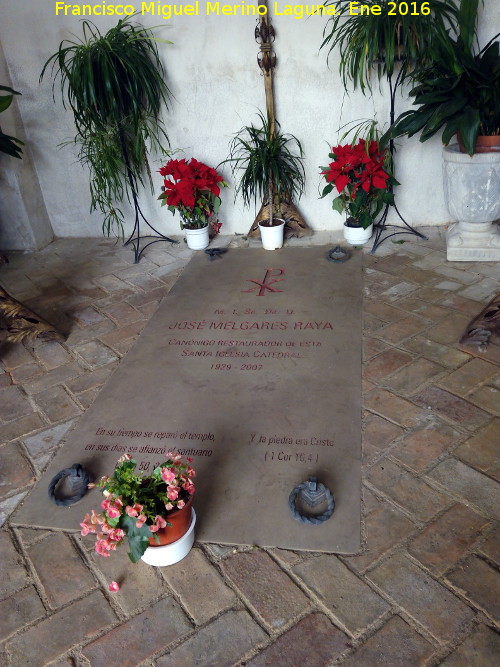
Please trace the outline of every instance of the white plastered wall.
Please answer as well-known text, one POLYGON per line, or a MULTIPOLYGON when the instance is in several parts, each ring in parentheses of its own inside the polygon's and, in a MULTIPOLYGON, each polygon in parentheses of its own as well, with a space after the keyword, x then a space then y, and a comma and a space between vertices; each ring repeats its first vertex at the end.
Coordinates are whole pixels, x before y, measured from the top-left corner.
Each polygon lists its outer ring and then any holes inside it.
MULTIPOLYGON (((180 16, 167 21, 158 16, 141 15, 137 19, 146 26, 163 25, 155 34, 174 43, 159 46, 169 85, 175 97, 171 109, 163 115, 173 147, 185 149, 185 157, 193 156, 214 166, 226 158, 231 137, 240 127, 256 120, 256 111, 265 109, 264 85, 256 60, 258 46, 254 39, 255 18, 251 16, 205 16, 205 0, 199 0, 199 16, 180 16)), ((75 16, 56 16, 54 0, 3 0, 0 36, 12 85, 24 94, 17 102, 25 136, 32 156, 32 178, 38 182, 54 234, 59 237, 100 236, 102 216, 89 213, 88 175, 76 160, 74 147, 57 149, 58 144, 75 135, 71 111, 64 110, 56 86, 56 103, 52 99, 51 80, 47 77, 39 85, 39 76, 44 63, 63 40, 82 33, 80 19, 75 16)), ((337 142, 337 128, 351 120, 376 116, 382 125, 388 121, 389 105, 387 85, 374 83, 372 97, 350 90, 346 95, 338 71, 338 53, 333 53, 327 66, 325 51, 319 51, 326 17, 315 16, 298 20, 288 16, 274 16, 273 22, 277 35, 275 45, 278 63, 275 75, 275 91, 277 116, 283 130, 296 135, 302 142, 306 156, 307 189, 298 206, 312 229, 341 229, 342 217, 331 210, 330 199, 319 200, 319 166, 328 163, 328 144, 337 142)), ((417 138, 398 140, 397 176, 402 185, 397 189, 398 206, 408 222, 415 226, 446 224, 449 220, 441 184, 441 141, 436 137, 422 145, 417 138)), ((246 233, 256 211, 243 208, 241 201, 235 200, 230 171, 226 167, 224 174, 232 187, 224 192, 220 215, 224 233, 246 233)), ((140 205, 153 224, 167 234, 180 233, 178 219, 159 207, 157 200, 162 180, 155 172, 155 194, 141 192, 140 205)), ((486 0, 480 15, 480 38, 483 43, 500 30, 500 3, 496 0, 486 0)), ((115 17, 91 17, 103 33, 115 24, 115 17)), ((401 95, 397 101, 397 114, 409 108, 409 100, 401 95)), ((153 155, 151 162, 154 172, 162 165, 153 155)), ((3 160, 2 169, 14 168, 3 160)), ((4 210, 2 219, 14 212, 4 210)), ((141 2, 131 2, 139 11, 141 2)), ((192 3, 177 1, 176 6, 192 3)), ((72 4, 93 4, 89 1, 72 4)))

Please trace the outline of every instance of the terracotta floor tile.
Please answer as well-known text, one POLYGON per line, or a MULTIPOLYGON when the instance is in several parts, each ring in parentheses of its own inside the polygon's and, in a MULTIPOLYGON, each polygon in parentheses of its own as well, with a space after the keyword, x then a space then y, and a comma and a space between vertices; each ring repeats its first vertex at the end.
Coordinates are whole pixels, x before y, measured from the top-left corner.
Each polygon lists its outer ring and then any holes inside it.
POLYGON ((434 574, 439 576, 449 569, 464 555, 477 539, 484 527, 488 525, 488 520, 473 511, 465 505, 457 504, 452 507, 426 527, 409 545, 408 552, 434 574))
POLYGON ((418 359, 398 370, 385 380, 384 384, 396 393, 405 396, 410 396, 416 393, 423 384, 431 381, 438 376, 443 374, 443 368, 431 361, 424 359, 418 359))
POLYGON ((415 335, 423 331, 429 326, 429 322, 422 318, 411 315, 394 323, 388 325, 377 331, 377 336, 390 343, 397 344, 405 339, 415 335))
POLYGON ((460 366, 470 360, 471 356, 453 347, 448 346, 429 339, 423 336, 417 336, 407 340, 402 343, 401 347, 415 353, 420 354, 425 357, 440 364, 445 367, 452 369, 460 366))
POLYGON ((429 410, 432 410, 449 419, 469 429, 473 429, 482 426, 488 419, 488 413, 469 402, 435 386, 430 386, 423 390, 413 397, 415 403, 429 410))
POLYGON ((417 472, 421 472, 440 456, 450 448, 461 435, 457 430, 438 420, 431 418, 428 423, 415 429, 401 440, 397 446, 391 450, 391 456, 417 472))
POLYGON ((464 442, 461 446, 454 450, 454 455, 458 457, 462 460, 485 472, 490 470, 498 465, 500 461, 500 451, 499 447, 500 439, 500 419, 495 418, 486 426, 477 433, 464 442))
POLYGON ((480 385, 494 376, 499 373, 499 367, 493 364, 478 358, 473 358, 455 371, 440 380, 439 385, 445 389, 461 397, 465 397, 480 385))
POLYGON ((410 363, 414 359, 409 354, 395 348, 391 348, 370 359, 365 365, 363 374, 364 378, 372 382, 376 383, 400 368, 410 363))
POLYGON ((500 416, 500 389, 496 387, 488 385, 486 385, 473 390, 467 397, 472 403, 496 416, 500 416))

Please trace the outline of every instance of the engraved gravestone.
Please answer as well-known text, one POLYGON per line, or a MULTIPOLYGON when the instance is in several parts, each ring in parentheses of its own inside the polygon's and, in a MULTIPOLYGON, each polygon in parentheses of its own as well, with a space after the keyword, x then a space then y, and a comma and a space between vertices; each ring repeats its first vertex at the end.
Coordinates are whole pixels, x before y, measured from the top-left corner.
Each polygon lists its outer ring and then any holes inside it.
POLYGON ((326 260, 327 248, 289 248, 271 253, 260 249, 232 249, 214 261, 202 252, 194 257, 90 409, 82 416, 39 483, 14 516, 14 524, 77 530, 84 513, 99 505, 102 495, 96 489, 74 506, 62 509, 50 504, 46 489, 54 474, 78 461, 96 477, 109 473, 122 453, 131 453, 143 470, 150 471, 172 451, 191 456, 197 473, 197 489, 194 505, 197 513, 196 540, 208 542, 257 545, 355 554, 360 548, 361 367, 361 253, 355 253, 346 263, 336 264, 326 260), (336 506, 332 518, 320 525, 303 525, 294 519, 287 504, 291 490, 314 475, 334 493, 336 506))

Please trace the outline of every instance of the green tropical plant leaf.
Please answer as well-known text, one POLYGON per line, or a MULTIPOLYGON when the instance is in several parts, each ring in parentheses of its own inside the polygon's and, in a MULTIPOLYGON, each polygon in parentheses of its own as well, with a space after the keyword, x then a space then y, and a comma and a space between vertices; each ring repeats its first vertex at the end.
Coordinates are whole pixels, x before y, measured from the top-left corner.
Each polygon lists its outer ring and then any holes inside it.
POLYGON ((130 550, 128 554, 131 561, 135 563, 141 558, 149 545, 149 539, 153 534, 145 523, 138 529, 135 522, 138 520, 125 514, 121 516, 121 522, 120 524, 127 534, 127 538, 130 550))

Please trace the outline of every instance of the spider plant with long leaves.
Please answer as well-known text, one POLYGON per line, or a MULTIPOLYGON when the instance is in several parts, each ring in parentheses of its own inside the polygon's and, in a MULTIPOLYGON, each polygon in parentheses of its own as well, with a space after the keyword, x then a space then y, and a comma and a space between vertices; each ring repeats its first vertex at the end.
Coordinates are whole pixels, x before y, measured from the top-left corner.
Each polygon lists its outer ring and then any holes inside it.
POLYGON ((115 225, 123 234, 124 215, 117 205, 126 195, 129 202, 136 196, 138 184, 144 185, 144 170, 146 170, 152 193, 153 185, 147 160, 148 150, 155 150, 167 155, 161 141, 168 143, 168 136, 159 117, 162 104, 168 108, 172 97, 165 80, 165 74, 156 43, 166 41, 155 37, 152 30, 130 22, 134 15, 121 20, 103 36, 93 22, 83 20, 83 38, 79 41, 63 40, 58 50, 46 62, 41 73, 40 81, 50 65, 53 78, 53 94, 58 75, 64 107, 72 109, 76 130, 74 141, 66 141, 63 145, 74 143, 79 145, 78 159, 90 169, 91 212, 99 209, 104 216, 103 230, 108 236, 115 225))
POLYGON ((359 13, 352 14, 351 2, 347 0, 326 0, 325 6, 335 6, 336 13, 330 17, 323 32, 323 41, 320 48, 328 47, 328 58, 335 47, 340 49, 340 71, 345 88, 350 80, 355 88, 359 85, 364 94, 366 88, 370 89, 370 76, 372 67, 376 66, 378 80, 385 76, 391 79, 398 63, 401 67, 401 79, 406 78, 416 66, 428 65, 435 57, 436 47, 447 27, 457 25, 458 11, 454 0, 415 0, 402 3, 385 0, 363 0, 362 5, 371 8, 380 6, 380 13, 374 14, 359 13), (407 13, 400 13, 404 9, 407 13))
POLYGON ((269 199, 269 226, 273 226, 273 218, 274 198, 277 198, 278 209, 277 214, 281 216, 281 201, 285 194, 292 198, 300 199, 305 185, 305 173, 303 163, 303 151, 301 143, 295 136, 281 133, 279 122, 275 121, 274 130, 270 119, 259 112, 260 126, 243 126, 230 143, 229 156, 224 162, 230 163, 233 175, 239 175, 235 196, 241 194, 245 206, 250 206, 252 199, 256 205, 258 200, 269 199), (294 143, 296 152, 291 147, 294 143))

